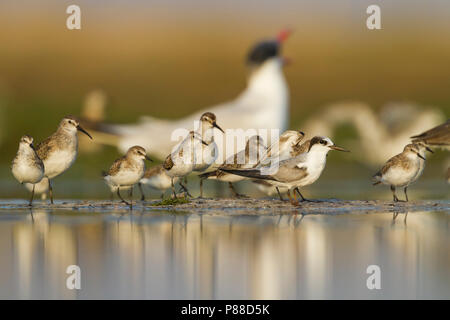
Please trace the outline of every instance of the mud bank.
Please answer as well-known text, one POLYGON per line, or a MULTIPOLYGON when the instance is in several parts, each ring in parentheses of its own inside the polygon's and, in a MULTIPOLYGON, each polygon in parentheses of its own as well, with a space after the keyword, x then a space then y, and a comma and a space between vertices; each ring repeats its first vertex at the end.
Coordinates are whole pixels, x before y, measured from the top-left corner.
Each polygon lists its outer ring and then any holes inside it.
MULTIPOLYGON (((187 203, 172 205, 161 205, 161 201, 157 200, 147 201, 133 201, 133 211, 170 211, 182 214, 196 213, 214 215, 243 215, 304 214, 333 214, 356 213, 395 212, 401 213, 423 211, 450 211, 450 200, 425 200, 394 203, 390 201, 373 200, 369 201, 363 200, 347 200, 327 199, 317 200, 313 202, 303 202, 298 206, 293 206, 289 202, 271 199, 192 199, 187 203)), ((107 201, 59 200, 53 205, 37 200, 33 205, 33 210, 40 210, 77 211, 103 213, 111 213, 129 211, 129 206, 123 203, 107 201)), ((29 210, 27 202, 23 200, 0 200, 0 211, 29 210)))

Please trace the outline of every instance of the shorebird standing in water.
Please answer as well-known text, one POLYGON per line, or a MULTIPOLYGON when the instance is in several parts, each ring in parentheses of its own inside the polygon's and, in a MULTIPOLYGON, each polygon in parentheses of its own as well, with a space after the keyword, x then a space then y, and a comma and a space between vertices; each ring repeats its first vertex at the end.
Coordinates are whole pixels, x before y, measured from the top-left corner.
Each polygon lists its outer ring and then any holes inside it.
POLYGON ((261 168, 243 170, 227 169, 222 169, 226 172, 250 178, 264 180, 274 186, 288 189, 287 193, 291 204, 298 205, 298 201, 291 197, 290 190, 294 188, 306 186, 312 184, 319 178, 325 167, 327 154, 330 150, 334 150, 347 152, 349 151, 334 145, 330 138, 315 136, 310 142, 308 151, 297 156, 280 162, 273 166, 276 170, 272 173, 264 174, 261 173, 261 168))
MULTIPOLYGON (((199 132, 201 139, 207 143, 207 146, 201 144, 197 144, 195 155, 196 159, 193 171, 198 172, 202 172, 209 168, 213 162, 217 159, 218 155, 218 150, 217 145, 214 140, 214 133, 213 129, 216 128, 223 133, 225 133, 216 122, 216 116, 210 112, 206 112, 201 116, 200 121, 200 125, 199 132)), ((203 197, 203 179, 200 179, 200 197, 203 197)))
MULTIPOLYGON (((172 178, 168 175, 166 171, 163 167, 163 165, 157 165, 146 169, 143 177, 138 184, 140 188, 141 192, 141 200, 143 201, 145 200, 145 196, 142 189, 142 185, 146 185, 153 189, 161 191, 161 198, 163 198, 165 191, 171 187, 172 183, 172 178)), ((177 177, 174 178, 174 184, 178 181, 177 177)))
POLYGON ((11 168, 14 176, 21 184, 26 183, 30 183, 34 186, 31 191, 31 197, 29 202, 29 206, 31 206, 33 201, 34 193, 34 188, 35 184, 39 182, 44 176, 44 165, 42 161, 38 156, 33 145, 33 137, 26 135, 22 136, 19 144, 19 148, 15 158, 13 159, 11 168))
POLYGON ((380 171, 373 176, 375 185, 382 183, 390 186, 393 196, 394 203, 400 201, 396 195, 396 187, 403 187, 405 195, 406 201, 408 201, 407 189, 410 184, 417 179, 417 176, 421 168, 421 159, 426 160, 420 153, 420 146, 416 144, 407 144, 404 149, 403 152, 389 159, 380 171))
POLYGON ((78 151, 78 140, 77 131, 81 131, 92 139, 89 133, 84 130, 80 125, 77 119, 72 116, 67 116, 62 119, 56 132, 37 145, 36 151, 40 159, 43 161, 45 169, 45 175, 49 180, 49 191, 51 203, 53 205, 53 196, 52 179, 66 171, 75 162, 78 151))
POLYGON ((221 181, 228 182, 228 185, 234 197, 240 198, 245 196, 238 193, 234 188, 233 183, 246 179, 243 177, 225 172, 223 169, 240 169, 251 168, 259 162, 257 161, 266 154, 267 150, 263 140, 260 136, 256 135, 249 138, 246 143, 245 149, 238 152, 226 160, 224 164, 220 166, 217 170, 205 173, 200 175, 200 179, 215 179, 221 181))
POLYGON ((108 185, 112 186, 117 189, 117 194, 120 199, 132 209, 132 198, 129 203, 123 199, 120 193, 121 188, 132 189, 132 187, 140 181, 144 175, 145 169, 145 159, 152 161, 146 154, 146 150, 139 146, 134 146, 129 148, 126 154, 122 157, 114 161, 107 174, 104 178, 108 185))
POLYGON ((163 167, 168 175, 171 179, 171 184, 173 195, 176 199, 176 194, 174 185, 175 181, 174 182, 175 178, 180 178, 179 184, 184 191, 185 195, 191 196, 188 191, 185 185, 181 182, 182 178, 186 176, 192 172, 194 168, 196 159, 196 149, 198 144, 201 143, 206 146, 209 144, 202 140, 199 134, 191 130, 188 135, 178 146, 175 151, 168 155, 163 163, 163 167))

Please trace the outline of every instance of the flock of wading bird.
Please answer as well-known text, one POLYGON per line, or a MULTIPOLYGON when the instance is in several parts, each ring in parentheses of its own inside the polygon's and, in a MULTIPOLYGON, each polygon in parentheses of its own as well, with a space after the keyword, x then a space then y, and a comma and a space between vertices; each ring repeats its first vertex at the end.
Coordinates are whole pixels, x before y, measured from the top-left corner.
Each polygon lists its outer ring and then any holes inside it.
MULTIPOLYGON (((114 161, 108 172, 104 172, 104 179, 112 192, 116 192, 122 202, 132 207, 132 200, 126 201, 121 195, 120 190, 129 190, 131 197, 133 187, 137 184, 140 188, 142 196, 141 200, 145 200, 142 190, 143 184, 162 191, 171 188, 176 199, 175 182, 179 184, 185 197, 192 197, 183 181, 191 172, 200 172, 200 197, 203 196, 203 179, 214 179, 228 183, 235 197, 243 197, 233 188, 233 183, 245 179, 252 180, 262 188, 275 188, 281 200, 283 200, 281 193, 286 192, 292 205, 300 205, 295 193, 300 196, 301 201, 310 201, 302 196, 299 188, 312 184, 319 178, 325 166, 327 154, 330 150, 349 152, 346 149, 336 146, 330 138, 317 136, 303 142, 305 134, 300 131, 288 130, 281 134, 276 142, 267 148, 262 138, 256 135, 247 139, 245 148, 226 160, 223 165, 215 167, 213 171, 207 171, 218 157, 218 150, 214 138, 213 130, 225 131, 217 124, 216 116, 209 111, 201 115, 199 129, 190 132, 166 158, 162 164, 146 169, 145 160, 150 160, 143 146, 130 147, 124 156, 114 161)), ((77 132, 81 131, 92 139, 91 135, 81 127, 76 117, 68 116, 61 120, 56 132, 34 147, 32 137, 27 135, 22 136, 16 156, 12 162, 12 174, 22 184, 26 184, 31 191, 29 206, 32 206, 36 185, 43 183, 48 186, 51 204, 53 204, 53 195, 52 180, 70 168, 76 159, 78 151, 78 139, 77 132)), ((425 151, 431 151, 430 146, 448 148, 450 144, 450 119, 444 123, 412 138, 411 143, 406 145, 401 153, 389 159, 383 167, 373 176, 374 184, 385 184, 391 187, 394 202, 400 201, 396 194, 396 187, 404 188, 405 198, 408 202, 407 187, 420 177, 424 169, 426 158, 425 151)))

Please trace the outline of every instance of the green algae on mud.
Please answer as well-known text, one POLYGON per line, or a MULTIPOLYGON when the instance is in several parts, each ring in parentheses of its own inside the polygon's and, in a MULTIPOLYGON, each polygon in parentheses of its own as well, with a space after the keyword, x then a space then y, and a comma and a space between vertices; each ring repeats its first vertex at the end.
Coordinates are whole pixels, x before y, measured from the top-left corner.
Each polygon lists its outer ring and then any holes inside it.
POLYGON ((168 199, 164 199, 158 202, 154 202, 148 205, 153 206, 173 206, 177 205, 190 203, 190 200, 186 198, 166 198, 168 199))

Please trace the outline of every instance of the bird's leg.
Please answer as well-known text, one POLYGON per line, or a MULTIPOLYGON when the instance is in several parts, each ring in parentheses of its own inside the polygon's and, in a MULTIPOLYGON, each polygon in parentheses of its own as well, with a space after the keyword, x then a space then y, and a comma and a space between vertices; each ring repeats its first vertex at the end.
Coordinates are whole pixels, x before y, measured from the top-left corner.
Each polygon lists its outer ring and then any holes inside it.
POLYGON ((139 181, 138 185, 141 195, 141 201, 145 201, 145 196, 143 190, 142 185, 139 181))
POLYGON ((281 201, 285 201, 284 200, 282 196, 278 187, 276 187, 276 190, 281 201))
MULTIPOLYGON (((289 188, 287 192, 287 193, 289 200, 292 205, 299 205, 299 201, 298 203, 297 199, 292 198, 289 188)), ((295 191, 294 193, 294 198, 295 196, 295 191)))
POLYGON ((33 184, 32 192, 31 193, 31 197, 29 202, 29 206, 32 207, 32 205, 35 189, 35 184, 33 184))
POLYGON ((200 195, 199 198, 203 198, 203 180, 204 179, 200 178, 199 187, 200 191, 200 195))
POLYGON ((171 186, 173 194, 174 199, 178 198, 177 197, 174 184, 174 179, 172 176, 171 181, 171 186))
POLYGON ((300 191, 298 187, 297 186, 294 190, 294 193, 297 192, 299 196, 300 196, 302 200, 300 201, 304 202, 302 201, 310 202, 314 202, 317 200, 313 200, 305 198, 304 198, 300 191))
POLYGON ((120 201, 126 204, 129 205, 131 204, 129 203, 123 199, 121 195, 120 194, 120 187, 118 187, 117 189, 117 193, 118 197, 122 200, 120 201))
POLYGON ((114 198, 114 192, 110 192, 110 201, 113 202, 114 198))
POLYGON ((189 192, 187 188, 181 181, 180 179, 179 183, 185 194, 186 195, 192 198, 192 196, 189 192))
POLYGON ((390 187, 393 194, 393 200, 394 202, 398 202, 399 200, 396 195, 396 189, 392 184, 391 187, 390 187))
POLYGON ((48 179, 49 183, 49 192, 50 200, 52 205, 54 204, 53 199, 53 192, 52 183, 50 179, 48 179))
POLYGON ((230 189, 232 193, 235 198, 249 198, 246 195, 240 194, 235 190, 234 185, 230 182, 228 182, 229 186, 230 189))
POLYGON ((130 191, 130 210, 132 210, 133 195, 133 191, 134 185, 132 185, 130 191))
POLYGON ((408 202, 407 187, 408 189, 407 185, 404 189, 405 196, 406 198, 406 202, 408 202))

